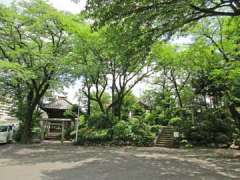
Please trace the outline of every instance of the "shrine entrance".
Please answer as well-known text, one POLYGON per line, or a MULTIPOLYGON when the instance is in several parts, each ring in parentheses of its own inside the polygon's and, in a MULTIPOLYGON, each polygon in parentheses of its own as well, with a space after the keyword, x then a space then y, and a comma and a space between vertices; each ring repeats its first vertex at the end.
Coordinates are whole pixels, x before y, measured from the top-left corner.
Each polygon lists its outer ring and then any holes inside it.
POLYGON ((69 101, 67 101, 66 97, 58 97, 58 98, 49 103, 43 104, 40 106, 42 110, 46 112, 48 117, 49 118, 44 118, 41 122, 41 127, 42 131, 41 132, 41 139, 44 140, 44 139, 49 140, 59 140, 63 143, 65 139, 65 134, 66 130, 74 126, 74 118, 66 118, 65 114, 64 113, 73 106, 72 105, 69 101))
POLYGON ((66 129, 71 128, 72 124, 72 120, 70 119, 51 118, 50 118, 46 119, 43 119, 42 123, 41 124, 42 128, 41 126, 42 131, 41 134, 41 139, 44 140, 44 139, 49 140, 61 140, 62 144, 64 142, 65 138, 65 133, 66 129))

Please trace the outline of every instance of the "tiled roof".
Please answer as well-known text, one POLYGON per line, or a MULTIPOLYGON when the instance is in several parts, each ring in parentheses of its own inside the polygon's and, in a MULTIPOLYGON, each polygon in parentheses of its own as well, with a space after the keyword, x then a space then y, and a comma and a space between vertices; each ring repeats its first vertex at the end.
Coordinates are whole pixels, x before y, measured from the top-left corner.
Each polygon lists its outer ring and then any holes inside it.
POLYGON ((42 109, 57 109, 66 110, 72 107, 73 104, 69 102, 66 98, 67 97, 58 97, 58 98, 49 103, 43 104, 41 106, 42 109))

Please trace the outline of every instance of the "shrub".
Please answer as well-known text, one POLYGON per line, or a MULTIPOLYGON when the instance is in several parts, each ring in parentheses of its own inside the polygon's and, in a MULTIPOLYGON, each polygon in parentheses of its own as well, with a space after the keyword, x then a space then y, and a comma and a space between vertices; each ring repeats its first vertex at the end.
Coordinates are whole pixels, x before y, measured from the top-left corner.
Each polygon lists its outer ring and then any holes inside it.
POLYGON ((88 144, 99 144, 104 143, 108 141, 110 141, 111 137, 108 129, 103 129, 99 130, 92 128, 83 128, 79 130, 78 135, 78 140, 77 144, 82 145, 87 143, 88 144))
POLYGON ((22 124, 20 124, 18 129, 14 132, 14 136, 13 137, 16 142, 20 142, 21 140, 21 136, 23 132, 23 128, 22 124))
POLYGON ((132 128, 131 127, 129 123, 125 121, 119 121, 113 128, 113 138, 116 140, 131 141, 133 136, 132 128))
POLYGON ((156 124, 159 124, 163 126, 167 126, 169 122, 169 120, 164 113, 160 113, 157 118, 156 120, 156 124))
POLYGON ((180 141, 180 145, 186 148, 192 148, 193 146, 193 145, 189 143, 187 139, 184 139, 180 141))
POLYGON ((156 135, 160 134, 159 133, 159 130, 163 127, 160 125, 154 125, 150 127, 150 131, 156 135))
POLYGON ((216 144, 228 144, 230 142, 230 138, 226 135, 222 133, 218 133, 218 135, 217 133, 214 139, 216 144))
POLYGON ((134 118, 133 117, 130 121, 130 123, 132 127, 132 131, 134 135, 134 136, 133 140, 134 144, 139 145, 150 145, 152 144, 155 137, 154 135, 151 131, 151 127, 142 121, 138 119, 134 118))
MULTIPOLYGON (((154 133, 152 133, 151 128, 148 124, 144 123, 144 121, 139 118, 133 118, 128 121, 124 121, 122 120, 117 122, 113 127, 114 128, 102 129, 98 129, 92 126, 93 127, 85 127, 80 129, 78 133, 78 140, 77 144, 81 145, 86 144, 99 144, 108 142, 112 141, 116 144, 124 144, 145 145, 150 145, 152 144, 155 137, 154 133)), ((160 128, 156 126, 157 132, 160 128)))
POLYGON ((171 118, 169 122, 169 125, 176 126, 176 127, 180 127, 182 123, 182 119, 179 117, 173 117, 175 118, 171 118))
POLYGON ((203 145, 216 144, 214 145, 228 144, 232 142, 233 137, 234 127, 235 127, 234 122, 229 116, 223 109, 210 109, 208 110, 204 110, 206 111, 200 113, 196 112, 195 116, 194 121, 193 121, 189 119, 184 119, 184 121, 181 121, 180 126, 181 129, 184 134, 186 139, 190 142, 195 145, 203 145))
POLYGON ((75 131, 74 128, 76 127, 67 127, 65 130, 64 137, 65 139, 69 140, 74 137, 74 134, 76 133, 72 134, 73 130, 75 133, 75 131))
POLYGON ((88 126, 92 128, 101 129, 111 128, 112 124, 110 120, 105 115, 101 113, 96 113, 91 116, 89 118, 87 122, 88 122, 88 126))
POLYGON ((149 112, 145 114, 145 122, 151 125, 152 125, 156 124, 156 120, 158 117, 159 116, 155 113, 149 113, 149 112))
POLYGON ((163 113, 160 113, 160 114, 156 112, 151 112, 153 113, 146 113, 144 120, 147 124, 153 125, 157 124, 159 125, 166 126, 168 124, 168 120, 163 113))
POLYGON ((237 128, 236 128, 234 133, 233 136, 233 141, 235 145, 240 145, 240 130, 237 128))
POLYGON ((129 144, 129 143, 137 145, 150 145, 152 144, 154 139, 154 135, 151 131, 151 126, 148 125, 142 121, 137 118, 133 118, 128 121, 119 121, 113 128, 113 136, 114 140, 118 140, 121 143, 129 144))

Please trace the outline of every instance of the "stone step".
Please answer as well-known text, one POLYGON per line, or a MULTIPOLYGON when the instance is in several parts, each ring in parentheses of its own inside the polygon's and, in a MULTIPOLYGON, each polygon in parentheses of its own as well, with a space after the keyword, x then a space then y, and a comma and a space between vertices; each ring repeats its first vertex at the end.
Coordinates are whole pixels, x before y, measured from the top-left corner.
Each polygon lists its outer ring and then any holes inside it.
POLYGON ((169 136, 170 137, 163 136, 158 138, 160 139, 158 140, 163 139, 173 139, 173 137, 169 136))
POLYGON ((156 146, 161 147, 173 147, 174 143, 174 139, 173 135, 174 131, 174 128, 170 127, 164 127, 162 130, 161 134, 160 134, 156 143, 156 146))
POLYGON ((162 129, 169 130, 173 131, 175 129, 173 128, 166 127, 162 129))
POLYGON ((59 136, 45 136, 48 138, 57 138, 61 136, 59 136))
POLYGON ((156 146, 169 146, 167 147, 172 146, 173 146, 173 143, 164 143, 166 144, 160 143, 162 144, 156 144, 156 146))
POLYGON ((154 146, 159 147, 163 147, 172 148, 173 146, 173 144, 157 144, 154 146))
POLYGON ((161 138, 172 138, 174 136, 172 135, 161 135, 160 139, 161 138))
POLYGON ((170 135, 162 134, 161 137, 172 137, 174 135, 170 135))
POLYGON ((166 127, 162 129, 167 130, 174 131, 174 128, 166 127))
POLYGON ((155 144, 168 143, 173 143, 173 141, 172 141, 166 140, 168 141, 160 141, 155 144))
POLYGON ((173 139, 161 139, 157 142, 166 141, 173 141, 173 139))
POLYGON ((172 131, 162 130, 167 134, 171 134, 175 131, 172 131))
POLYGON ((165 134, 173 134, 173 132, 165 131, 162 132, 165 134))
POLYGON ((158 143, 159 142, 164 141, 173 141, 173 139, 159 139, 158 143))

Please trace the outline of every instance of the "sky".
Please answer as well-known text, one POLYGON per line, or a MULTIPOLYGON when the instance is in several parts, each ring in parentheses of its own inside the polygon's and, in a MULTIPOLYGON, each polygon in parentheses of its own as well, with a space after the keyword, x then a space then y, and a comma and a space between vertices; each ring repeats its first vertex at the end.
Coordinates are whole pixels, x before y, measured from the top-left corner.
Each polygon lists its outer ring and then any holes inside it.
MULTIPOLYGON (((86 0, 81 0, 80 3, 77 4, 73 2, 70 0, 48 0, 54 7, 60 10, 74 13, 78 13, 82 10, 83 10, 86 4, 86 0)), ((13 0, 0 0, 0 3, 6 4, 10 4, 13 0)), ((17 0, 20 1, 22 0, 17 0)))
POLYGON ((81 0, 80 3, 77 4, 73 2, 70 0, 49 0, 50 3, 56 8, 60 10, 66 11, 74 13, 78 13, 82 10, 84 10, 86 4, 86 0, 81 0))
MULTIPOLYGON (((75 14, 80 12, 80 11, 84 10, 86 4, 86 0, 79 0, 81 1, 77 4, 73 2, 70 0, 48 0, 53 6, 54 7, 59 10, 73 13, 75 14)), ((68 87, 65 87, 64 90, 64 96, 65 94, 70 102, 76 103, 77 99, 77 97, 76 95, 79 90, 79 88, 81 84, 78 80, 76 83, 68 87)), ((143 95, 144 89, 147 89, 149 83, 143 81, 142 83, 137 84, 133 90, 133 92, 136 96, 140 96, 143 95)), ((178 45, 189 44, 191 41, 192 40, 188 37, 180 37, 173 39, 171 42, 174 44, 178 45)), ((0 0, 0 3, 6 4, 10 4, 13 0, 0 0)), ((58 95, 62 95, 61 93, 59 94, 58 92, 58 95)), ((22 0, 17 0, 20 1, 22 0)))

